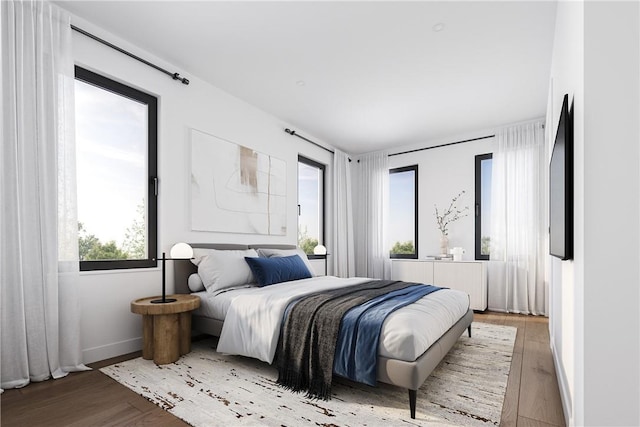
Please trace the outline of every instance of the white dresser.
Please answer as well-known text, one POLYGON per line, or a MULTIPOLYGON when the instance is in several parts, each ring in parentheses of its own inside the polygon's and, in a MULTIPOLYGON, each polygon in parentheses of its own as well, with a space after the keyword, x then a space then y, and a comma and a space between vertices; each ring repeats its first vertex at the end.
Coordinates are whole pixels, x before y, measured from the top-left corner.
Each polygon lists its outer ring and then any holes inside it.
POLYGON ((487 307, 487 279, 486 264, 481 261, 444 261, 395 259, 392 263, 392 279, 413 282, 429 284, 464 291, 470 295, 470 306, 473 310, 484 311, 487 307))

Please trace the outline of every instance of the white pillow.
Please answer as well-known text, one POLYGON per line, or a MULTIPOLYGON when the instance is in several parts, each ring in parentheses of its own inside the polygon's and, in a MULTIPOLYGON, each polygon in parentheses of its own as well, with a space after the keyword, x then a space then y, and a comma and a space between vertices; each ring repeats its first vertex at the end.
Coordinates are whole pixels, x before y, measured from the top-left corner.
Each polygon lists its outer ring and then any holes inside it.
POLYGON ((312 276, 316 276, 314 270, 309 261, 307 256, 302 249, 298 248, 294 249, 278 249, 258 248, 258 255, 262 257, 269 257, 267 258, 275 257, 284 257, 288 256, 297 255, 301 258, 307 267, 312 276))
POLYGON ((188 281, 188 286, 192 293, 193 292, 197 292, 204 291, 205 287, 203 282, 201 278, 198 273, 194 273, 189 276, 188 281))
POLYGON ((257 253, 254 249, 242 250, 226 250, 204 249, 194 248, 194 259, 191 261, 198 266, 198 273, 208 292, 214 292, 225 288, 253 283, 255 282, 252 272, 244 258, 247 257, 258 257, 257 253))

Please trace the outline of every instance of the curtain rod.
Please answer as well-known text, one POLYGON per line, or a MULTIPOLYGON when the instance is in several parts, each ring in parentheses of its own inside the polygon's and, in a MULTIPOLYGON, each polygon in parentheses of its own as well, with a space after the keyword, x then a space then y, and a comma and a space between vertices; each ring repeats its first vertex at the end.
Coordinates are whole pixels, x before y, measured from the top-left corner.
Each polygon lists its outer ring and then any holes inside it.
MULTIPOLYGON (((389 154, 389 157, 398 155, 407 154, 420 151, 443 147, 453 145, 469 142, 486 139, 491 138, 497 136, 494 134, 488 135, 480 137, 448 143, 434 146, 426 147, 397 153, 389 154)), ((545 123, 542 124, 542 129, 545 129, 545 123)))
POLYGON ((437 148, 453 145, 469 142, 486 139, 490 138, 495 137, 495 133, 491 135, 489 135, 476 138, 459 141, 427 147, 420 148, 412 150, 389 154, 388 157, 411 153, 421 151, 437 148))
POLYGON ((170 76, 175 80, 180 80, 184 85, 189 85, 189 80, 186 78, 180 76, 179 73, 173 73, 150 62, 113 44, 80 28, 73 25, 71 25, 71 29, 105 45, 126 55, 170 76))
MULTIPOLYGON (((396 153, 389 154, 388 157, 411 153, 421 151, 437 148, 453 145, 469 142, 491 138, 495 137, 495 134, 459 141, 427 147, 420 148, 396 153)), ((296 136, 308 142, 333 154, 336 153, 332 150, 327 148, 307 138, 296 133, 297 131, 287 128, 283 130, 292 136, 296 136)), ((349 162, 351 162, 351 158, 349 158, 349 162)))
POLYGON ((289 134, 293 136, 296 136, 312 144, 329 152, 332 154, 336 154, 335 153, 334 151, 319 144, 307 138, 296 133, 296 131, 288 128, 287 127, 284 131, 289 134))
MULTIPOLYGON (((332 150, 321 145, 307 138, 296 133, 296 131, 288 128, 287 128, 283 130, 292 136, 296 136, 310 143, 335 155, 335 154, 334 150, 332 150)), ((348 158, 348 161, 351 162, 351 158, 348 158)))

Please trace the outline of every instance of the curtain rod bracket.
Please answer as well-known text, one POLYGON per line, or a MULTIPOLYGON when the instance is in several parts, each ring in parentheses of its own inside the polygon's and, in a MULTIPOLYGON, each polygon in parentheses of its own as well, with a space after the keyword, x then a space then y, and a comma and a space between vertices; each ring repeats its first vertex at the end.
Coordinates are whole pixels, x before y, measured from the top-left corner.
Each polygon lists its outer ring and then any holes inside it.
POLYGON ((173 74, 173 79, 176 80, 180 80, 183 84, 187 85, 190 83, 188 79, 184 78, 182 78, 177 72, 173 74))

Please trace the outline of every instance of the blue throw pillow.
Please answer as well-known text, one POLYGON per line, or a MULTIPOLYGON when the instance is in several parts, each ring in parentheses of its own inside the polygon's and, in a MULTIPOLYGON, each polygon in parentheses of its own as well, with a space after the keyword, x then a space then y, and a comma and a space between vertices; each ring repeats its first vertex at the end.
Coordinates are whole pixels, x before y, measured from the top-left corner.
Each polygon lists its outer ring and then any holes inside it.
POLYGON ((259 286, 266 286, 282 282, 308 278, 312 278, 312 275, 302 259, 297 255, 285 257, 259 258, 244 257, 258 283, 259 286))

